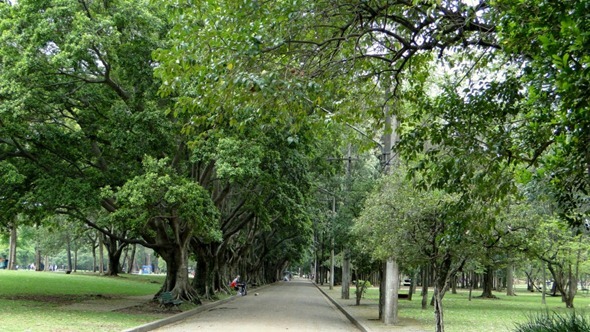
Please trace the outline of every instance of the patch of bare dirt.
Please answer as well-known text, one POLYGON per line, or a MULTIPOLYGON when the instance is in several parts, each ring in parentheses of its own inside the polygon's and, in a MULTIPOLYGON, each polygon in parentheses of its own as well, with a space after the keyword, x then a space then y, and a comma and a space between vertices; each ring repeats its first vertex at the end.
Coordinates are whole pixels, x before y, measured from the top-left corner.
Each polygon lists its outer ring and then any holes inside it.
POLYGON ((0 296, 0 298, 4 299, 20 301, 30 301, 48 303, 54 304, 59 306, 73 304, 79 302, 91 300, 106 300, 115 298, 114 296, 104 295, 99 294, 81 295, 47 295, 32 294, 28 295, 20 295, 0 296))
POLYGON ((184 311, 177 307, 172 307, 168 308, 160 306, 159 302, 153 301, 147 301, 147 302, 133 306, 128 307, 116 310, 114 311, 127 314, 160 314, 173 315, 184 311))

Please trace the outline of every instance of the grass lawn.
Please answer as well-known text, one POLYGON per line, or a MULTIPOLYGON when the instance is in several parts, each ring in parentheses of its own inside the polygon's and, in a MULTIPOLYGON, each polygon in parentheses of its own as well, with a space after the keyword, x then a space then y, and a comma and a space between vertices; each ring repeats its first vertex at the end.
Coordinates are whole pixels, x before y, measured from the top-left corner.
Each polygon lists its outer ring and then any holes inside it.
POLYGON ((0 302, 1 322, 0 331, 118 331, 159 319, 163 314, 151 313, 102 312, 91 309, 72 310, 70 305, 88 300, 107 300, 130 296, 153 295, 158 291, 163 281, 164 276, 123 275, 119 277, 108 277, 89 274, 70 274, 47 272, 19 271, 0 270, 0 302))
MULTIPOLYGON (((497 299, 483 299, 475 297, 481 294, 481 290, 474 290, 472 300, 468 301, 468 291, 458 290, 458 294, 447 292, 443 300, 445 331, 450 332, 470 332, 511 331, 515 329, 515 323, 525 322, 530 314, 549 311, 549 312, 566 313, 570 312, 561 301, 560 297, 546 296, 546 305, 541 305, 541 293, 531 293, 522 288, 517 288, 517 296, 512 297, 506 296, 504 292, 496 292, 497 299)), ((428 330, 434 331, 434 312, 432 306, 425 310, 421 310, 421 298, 419 289, 411 301, 400 299, 399 304, 399 316, 416 319, 428 330)), ((574 301, 576 313, 585 314, 589 312, 590 304, 590 295, 578 293, 574 301)), ((365 299, 378 299, 378 288, 372 288, 367 291, 365 299)), ((402 292, 407 292, 407 287, 402 292)), ((428 295, 432 295, 431 289, 428 295)))

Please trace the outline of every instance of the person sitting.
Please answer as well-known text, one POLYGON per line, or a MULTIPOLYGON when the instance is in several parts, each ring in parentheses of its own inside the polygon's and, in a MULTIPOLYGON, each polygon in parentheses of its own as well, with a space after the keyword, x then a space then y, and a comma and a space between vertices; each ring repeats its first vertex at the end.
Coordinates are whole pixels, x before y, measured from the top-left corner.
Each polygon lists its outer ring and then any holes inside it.
POLYGON ((238 295, 246 295, 246 289, 245 291, 246 285, 246 284, 241 282, 240 279, 240 275, 237 275, 235 279, 230 283, 230 287, 238 291, 238 295))

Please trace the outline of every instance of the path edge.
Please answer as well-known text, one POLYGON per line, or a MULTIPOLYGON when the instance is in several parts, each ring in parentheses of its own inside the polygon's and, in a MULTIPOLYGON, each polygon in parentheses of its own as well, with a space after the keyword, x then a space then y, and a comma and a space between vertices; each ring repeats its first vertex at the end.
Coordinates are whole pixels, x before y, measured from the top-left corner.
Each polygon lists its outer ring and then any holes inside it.
POLYGON ((312 281, 311 283, 316 286, 316 287, 326 298, 330 300, 330 302, 336 306, 352 323, 363 332, 371 332, 371 330, 353 316, 347 311, 346 311, 342 305, 341 305, 324 291, 321 287, 314 282, 312 281))
MULTIPOLYGON (((122 332, 146 332, 154 330, 180 321, 202 312, 223 304, 230 302, 241 296, 234 295, 225 299, 206 304, 187 311, 183 312, 158 320, 124 330, 122 332)), ((259 291, 273 284, 269 284, 262 286, 251 290, 259 291)))

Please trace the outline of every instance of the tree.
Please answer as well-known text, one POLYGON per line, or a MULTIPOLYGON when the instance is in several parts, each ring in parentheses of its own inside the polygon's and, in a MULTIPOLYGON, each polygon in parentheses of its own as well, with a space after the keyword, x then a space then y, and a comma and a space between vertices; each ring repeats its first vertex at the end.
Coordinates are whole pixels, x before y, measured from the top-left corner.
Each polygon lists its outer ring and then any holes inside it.
POLYGON ((151 59, 151 53, 161 41, 166 25, 156 7, 144 1, 75 2, 29 1, 24 0, 12 5, 1 4, 2 17, 0 24, 5 32, 0 39, 1 93, 0 116, 1 160, 11 161, 22 172, 28 167, 29 183, 26 200, 50 213, 66 213, 106 234, 110 258, 109 273, 115 275, 119 272, 119 257, 126 240, 125 230, 95 224, 88 216, 87 211, 95 211, 101 207, 112 212, 116 207, 112 205, 112 198, 99 198, 100 188, 106 186, 122 186, 127 179, 140 173, 143 154, 174 155, 177 145, 172 136, 174 126, 162 111, 167 102, 156 96, 157 83, 152 74, 154 63, 151 59))
POLYGON ((370 252, 375 259, 381 259, 392 254, 399 258, 400 265, 408 267, 416 267, 427 264, 432 266, 435 277, 434 285, 435 289, 434 294, 435 316, 437 331, 444 331, 442 300, 451 277, 463 266, 472 250, 466 250, 467 247, 477 248, 477 243, 470 236, 476 232, 479 224, 471 222, 473 217, 461 202, 456 195, 452 195, 440 190, 418 190, 408 176, 406 167, 398 166, 391 176, 386 178, 376 191, 367 199, 366 205, 359 218, 354 221, 357 234, 362 240, 361 246, 366 251, 370 252))
POLYGON ((176 175, 170 168, 166 159, 160 161, 146 157, 145 173, 130 180, 116 192, 105 192, 106 197, 116 197, 116 202, 119 208, 108 217, 125 225, 125 228, 133 231, 143 238, 147 246, 155 250, 167 263, 167 275, 166 280, 160 292, 171 292, 178 298, 189 300, 196 303, 200 303, 199 297, 191 286, 188 276, 188 251, 191 240, 195 237, 199 237, 206 241, 211 241, 219 238, 219 213, 210 198, 209 193, 199 185, 181 176, 176 175))

